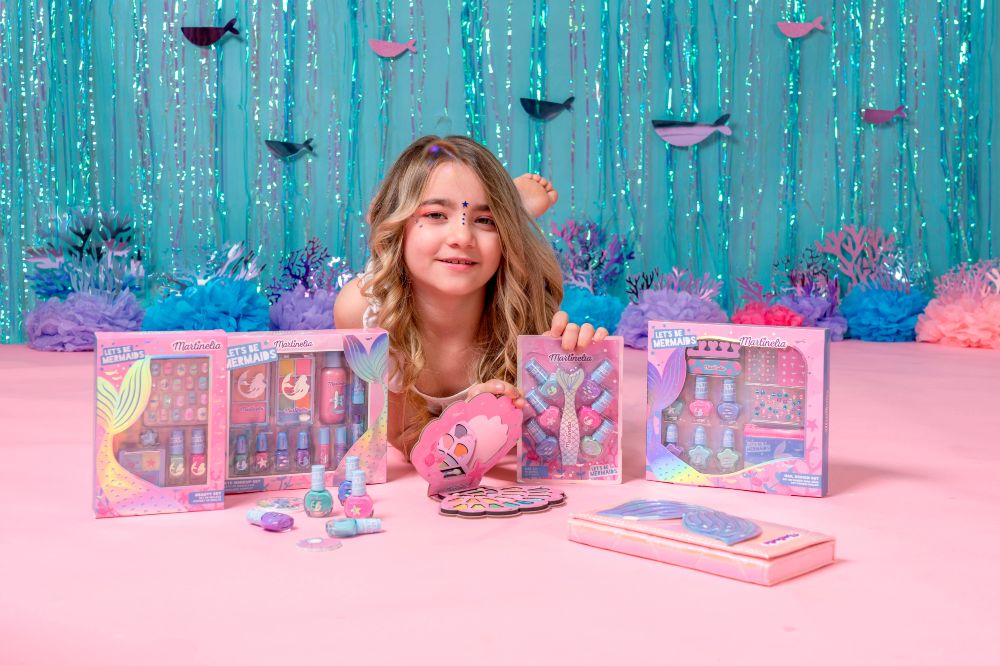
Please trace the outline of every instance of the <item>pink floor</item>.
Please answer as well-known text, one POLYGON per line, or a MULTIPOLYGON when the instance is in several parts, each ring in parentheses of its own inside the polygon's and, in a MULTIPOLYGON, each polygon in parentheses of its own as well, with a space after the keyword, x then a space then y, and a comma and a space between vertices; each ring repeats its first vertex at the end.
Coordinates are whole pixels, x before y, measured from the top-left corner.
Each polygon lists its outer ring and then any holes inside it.
MULTIPOLYGON (((300 517, 293 533, 269 534, 245 524, 244 511, 258 496, 229 496, 226 511, 98 520, 91 515, 92 354, 35 353, 23 347, 0 346, 0 507, 0 663, 211 664, 256 663, 523 663, 822 664, 1000 664, 996 630, 1000 577, 995 548, 1000 544, 1000 353, 925 345, 845 342, 832 345, 831 496, 820 500, 647 483, 643 478, 644 353, 626 352, 625 485, 567 487, 568 505, 540 515, 504 520, 467 521, 439 517, 416 474, 393 453, 388 484, 369 488, 387 531, 346 541, 338 552, 310 553, 295 548, 296 540, 322 533, 324 520, 300 517), (838 539, 838 563, 772 589, 578 545, 565 539, 569 513, 601 508, 633 498, 665 498, 701 503, 727 512, 833 534, 838 539)), ((487 482, 512 483, 512 463, 497 469, 487 482)))

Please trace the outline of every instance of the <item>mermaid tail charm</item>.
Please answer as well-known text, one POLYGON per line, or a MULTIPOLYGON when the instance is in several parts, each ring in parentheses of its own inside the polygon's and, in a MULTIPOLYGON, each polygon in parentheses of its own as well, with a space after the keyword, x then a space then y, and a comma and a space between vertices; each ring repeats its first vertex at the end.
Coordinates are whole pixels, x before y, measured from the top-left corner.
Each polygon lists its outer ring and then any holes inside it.
POLYGON ((556 381, 563 391, 564 397, 564 403, 559 432, 559 443, 562 465, 577 465, 581 441, 580 428, 575 406, 576 394, 585 377, 583 369, 579 368, 572 372, 567 372, 560 368, 556 372, 556 381))

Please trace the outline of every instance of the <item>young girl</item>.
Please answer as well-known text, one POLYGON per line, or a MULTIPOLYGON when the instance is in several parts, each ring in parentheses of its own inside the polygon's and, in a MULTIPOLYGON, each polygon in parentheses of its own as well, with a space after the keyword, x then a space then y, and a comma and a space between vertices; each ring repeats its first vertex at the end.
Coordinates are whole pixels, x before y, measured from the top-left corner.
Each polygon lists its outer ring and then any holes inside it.
POLYGON ((369 211, 371 257, 365 272, 343 287, 335 303, 334 316, 337 328, 382 327, 388 331, 390 343, 389 400, 389 441, 408 457, 422 426, 450 403, 485 392, 511 397, 519 408, 525 403, 516 385, 516 343, 518 334, 548 334, 561 337, 563 350, 581 349, 609 334, 604 328, 569 323, 566 313, 557 311, 563 295, 561 275, 554 251, 525 207, 529 204, 540 214, 556 199, 549 183, 535 176, 522 176, 516 185, 496 158, 480 144, 461 136, 426 136, 412 143, 394 163, 374 198, 369 211))

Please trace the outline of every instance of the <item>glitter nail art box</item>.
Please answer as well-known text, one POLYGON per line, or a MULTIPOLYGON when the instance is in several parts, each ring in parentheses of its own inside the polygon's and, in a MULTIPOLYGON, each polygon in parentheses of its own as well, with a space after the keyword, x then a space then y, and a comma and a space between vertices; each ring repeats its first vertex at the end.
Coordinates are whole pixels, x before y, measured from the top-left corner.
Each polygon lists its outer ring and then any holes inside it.
POLYGON ((762 585, 769 586, 823 567, 833 562, 835 557, 835 541, 833 537, 810 531, 727 514, 707 507, 665 500, 635 500, 614 507, 590 513, 574 514, 569 521, 569 540, 588 545, 762 585))
POLYGON ((622 466, 621 431, 622 337, 611 337, 592 343, 582 352, 562 351, 560 339, 549 336, 518 336, 519 386, 525 394, 524 423, 518 446, 518 481, 547 481, 620 483, 622 466))
POLYGON ((96 377, 94 511, 98 518, 223 509, 227 394, 226 335, 222 331, 147 333, 97 333, 95 357, 96 377))
POLYGON ((648 329, 646 479, 676 483, 805 496, 823 496, 827 493, 828 385, 829 331, 819 328, 755 326, 731 324, 650 321, 648 329))
POLYGON ((283 332, 235 333, 228 336, 228 360, 230 391, 226 493, 309 488, 313 464, 325 466, 326 486, 334 487, 345 478, 346 457, 356 455, 369 483, 381 483, 386 480, 388 335, 383 329, 283 332))

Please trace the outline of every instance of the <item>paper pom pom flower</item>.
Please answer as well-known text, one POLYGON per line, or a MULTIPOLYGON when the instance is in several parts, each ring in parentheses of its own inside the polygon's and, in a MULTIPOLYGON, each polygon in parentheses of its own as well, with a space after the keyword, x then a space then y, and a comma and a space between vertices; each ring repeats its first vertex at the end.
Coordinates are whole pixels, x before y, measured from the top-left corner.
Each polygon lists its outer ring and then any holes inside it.
POLYGON ((906 291, 876 287, 856 287, 843 299, 842 310, 848 321, 848 337, 871 341, 899 342, 915 340, 915 328, 918 316, 927 306, 929 299, 925 293, 916 288, 906 291))
POLYGON ((935 280, 935 297, 919 317, 916 327, 917 340, 955 346, 1000 349, 1000 259, 981 260, 973 265, 961 264, 935 280))
POLYGON ((628 278, 628 292, 632 300, 626 307, 620 319, 616 333, 624 338, 624 343, 630 347, 644 349, 647 345, 647 330, 649 320, 662 320, 700 322, 728 322, 726 314, 714 300, 722 284, 706 275, 696 279, 690 272, 674 268, 670 274, 663 275, 657 270, 628 278))
POLYGON ((148 309, 143 325, 143 330, 196 330, 219 329, 231 332, 268 330, 268 306, 266 298, 257 291, 257 287, 253 282, 225 277, 216 277, 203 284, 189 286, 179 293, 167 295, 148 309))
POLYGON ((92 351, 95 347, 95 331, 134 331, 140 329, 145 313, 131 292, 126 291, 116 295, 105 293, 70 293, 64 301, 54 297, 41 303, 26 316, 24 324, 30 347, 43 351, 92 351))
POLYGON ((567 312, 570 321, 578 324, 591 323, 595 328, 604 327, 609 330, 614 330, 620 319, 625 306, 618 297, 602 294, 596 294, 580 287, 569 285, 565 290, 561 309, 567 312))
POLYGON ((308 290, 300 284, 295 286, 292 290, 283 292, 270 307, 270 323, 273 330, 317 330, 334 328, 333 308, 337 293, 324 289, 308 290))

